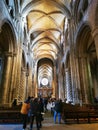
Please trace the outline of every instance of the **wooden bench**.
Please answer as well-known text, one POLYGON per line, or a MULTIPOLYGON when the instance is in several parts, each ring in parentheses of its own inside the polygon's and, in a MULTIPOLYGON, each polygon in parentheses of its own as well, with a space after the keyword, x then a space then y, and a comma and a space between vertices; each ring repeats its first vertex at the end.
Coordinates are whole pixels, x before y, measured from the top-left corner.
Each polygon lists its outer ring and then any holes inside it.
POLYGON ((17 124, 22 123, 22 120, 20 111, 20 107, 14 107, 12 108, 0 108, 0 124, 13 123, 17 123, 15 124, 19 123, 17 124))
POLYGON ((64 103, 63 105, 62 118, 66 124, 69 118, 70 119, 71 119, 77 122, 78 123, 80 123, 80 119, 89 122, 87 123, 91 123, 91 119, 93 118, 93 120, 97 119, 98 117, 98 111, 97 111, 93 109, 89 109, 89 108, 84 106, 82 107, 75 105, 77 106, 73 105, 64 103))

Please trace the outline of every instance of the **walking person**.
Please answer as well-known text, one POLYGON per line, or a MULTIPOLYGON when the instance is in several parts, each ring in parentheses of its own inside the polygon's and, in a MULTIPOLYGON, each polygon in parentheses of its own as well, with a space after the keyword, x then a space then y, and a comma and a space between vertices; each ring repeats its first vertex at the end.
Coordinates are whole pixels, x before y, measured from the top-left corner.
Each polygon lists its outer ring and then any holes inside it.
POLYGON ((39 107, 40 111, 40 113, 39 117, 40 115, 39 120, 39 126, 41 129, 42 125, 42 121, 44 120, 42 112, 43 113, 44 112, 44 108, 43 99, 41 98, 38 99, 39 106, 40 108, 39 107))
POLYGON ((40 130, 40 124, 39 120, 40 114, 40 107, 38 102, 38 98, 35 98, 30 104, 31 113, 30 122, 30 130, 32 130, 33 129, 34 119, 36 120, 36 124, 37 130, 40 130))
POLYGON ((30 95, 27 99, 27 101, 26 99, 22 105, 20 113, 21 113, 22 117, 23 126, 23 130, 25 130, 27 125, 28 119, 28 112, 30 108, 30 98, 31 100, 30 95))
POLYGON ((43 99, 45 100, 43 101, 44 105, 44 111, 47 112, 48 111, 47 107, 48 101, 47 97, 43 99))
POLYGON ((54 115, 54 113, 55 101, 57 99, 51 99, 51 114, 54 115))
POLYGON ((56 123, 56 119, 58 116, 58 123, 60 124, 61 123, 61 119, 62 107, 62 101, 63 100, 59 99, 55 102, 54 113, 54 123, 56 123))

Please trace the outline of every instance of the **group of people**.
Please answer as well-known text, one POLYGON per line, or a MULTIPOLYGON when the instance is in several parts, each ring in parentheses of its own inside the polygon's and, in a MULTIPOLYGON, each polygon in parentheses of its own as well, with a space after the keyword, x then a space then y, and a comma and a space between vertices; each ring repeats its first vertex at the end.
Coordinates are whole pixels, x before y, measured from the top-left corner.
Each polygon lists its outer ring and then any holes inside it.
POLYGON ((47 105, 47 109, 51 111, 51 115, 52 114, 54 119, 54 123, 58 123, 55 121, 57 121, 57 117, 58 117, 58 121, 59 125, 61 123, 62 111, 63 107, 62 100, 60 99, 54 99, 56 98, 52 99, 49 100, 47 105))
POLYGON ((36 120, 36 124, 37 130, 40 130, 41 126, 42 128, 42 123, 41 123, 43 119, 42 114, 43 110, 44 111, 42 99, 41 98, 27 97, 29 98, 25 101, 24 102, 22 105, 21 112, 23 123, 23 130, 25 130, 29 119, 30 125, 30 130, 32 130, 34 122, 34 118, 36 120))
POLYGON ((36 120, 36 124, 37 130, 40 130, 41 126, 42 128, 43 114, 42 116, 43 112, 47 112, 48 108, 48 105, 52 103, 51 107, 50 111, 51 109, 51 114, 53 114, 54 123, 56 123, 57 118, 58 116, 58 121, 59 125, 61 122, 62 106, 62 100, 60 99, 51 100, 53 101, 50 103, 51 102, 46 99, 40 98, 28 97, 27 100, 26 99, 22 105, 21 112, 21 113, 23 121, 23 130, 25 130, 28 122, 29 121, 30 126, 30 130, 32 130, 33 129, 34 119, 36 120))

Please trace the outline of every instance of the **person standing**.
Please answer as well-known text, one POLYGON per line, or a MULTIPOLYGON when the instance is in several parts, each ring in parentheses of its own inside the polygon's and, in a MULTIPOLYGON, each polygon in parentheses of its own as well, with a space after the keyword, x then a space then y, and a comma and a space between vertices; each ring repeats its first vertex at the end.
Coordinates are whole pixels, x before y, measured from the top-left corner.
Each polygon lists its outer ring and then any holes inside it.
POLYGON ((40 129, 42 126, 42 122, 44 119, 42 113, 44 112, 44 108, 43 99, 41 98, 38 99, 40 114, 39 117, 39 125, 40 129))
POLYGON ((43 99, 44 107, 44 111, 47 112, 48 111, 47 106, 48 102, 48 98, 47 97, 43 99))
POLYGON ((40 114, 40 106, 38 102, 38 98, 35 98, 30 104, 31 113, 30 122, 30 130, 32 130, 34 122, 34 118, 36 120, 36 124, 37 130, 40 130, 40 120, 39 122, 40 114))
POLYGON ((54 113, 54 123, 56 123, 56 119, 58 115, 58 123, 60 124, 61 123, 61 119, 62 107, 62 101, 63 100, 59 99, 55 102, 54 113))
POLYGON ((22 116, 23 126, 23 130, 25 130, 26 126, 27 126, 28 116, 28 112, 30 108, 30 98, 31 100, 30 95, 27 99, 27 101, 26 99, 22 105, 21 110, 20 112, 22 116))

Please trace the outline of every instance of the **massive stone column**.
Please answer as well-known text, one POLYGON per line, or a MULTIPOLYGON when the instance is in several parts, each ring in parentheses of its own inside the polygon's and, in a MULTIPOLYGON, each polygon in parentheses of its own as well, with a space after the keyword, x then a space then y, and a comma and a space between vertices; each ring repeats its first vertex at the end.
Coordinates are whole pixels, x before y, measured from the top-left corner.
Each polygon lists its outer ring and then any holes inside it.
POLYGON ((28 85, 28 95, 30 96, 34 95, 34 91, 32 87, 33 87, 32 84, 33 86, 32 79, 32 69, 29 70, 28 85))
POLYGON ((2 104, 6 104, 9 103, 9 95, 10 91, 11 79, 12 67, 11 69, 12 65, 12 53, 6 53, 5 56, 4 63, 5 61, 4 66, 4 70, 3 83, 2 90, 3 88, 2 98, 2 102, 1 100, 2 104))
POLYGON ((76 89, 75 93, 74 104, 80 104, 82 107, 82 98, 81 91, 80 82, 79 69, 79 57, 76 57, 75 60, 75 67, 76 65, 75 70, 75 78, 76 84, 75 82, 76 86, 75 89, 76 89))
POLYGON ((97 59, 98 61, 98 26, 97 26, 92 33, 92 34, 94 38, 95 45, 96 49, 97 59))
POLYGON ((69 69, 66 69, 65 75, 66 73, 66 89, 67 97, 67 101, 65 102, 72 102, 72 93, 71 82, 71 78, 69 69))
POLYGON ((27 98, 27 90, 26 77, 26 70, 27 69, 23 68, 21 70, 21 77, 19 91, 19 101, 22 102, 27 98))
POLYGON ((33 89, 34 87, 34 93, 35 91, 34 96, 37 97, 38 95, 38 91, 37 78, 37 63, 35 63, 34 72, 34 84, 33 89))
POLYGON ((65 95, 64 96, 66 102, 67 98, 67 94, 66 83, 66 69, 63 71, 65 71, 64 74, 65 72, 64 79, 64 91, 65 95))
POLYGON ((16 95, 15 94, 15 89, 16 77, 15 79, 16 71, 16 53, 13 53, 12 56, 12 68, 11 81, 10 89, 9 96, 9 102, 12 103, 12 100, 15 99, 16 95))
POLYGON ((56 80, 57 82, 56 75, 56 65, 54 65, 54 69, 53 73, 54 71, 53 76, 53 80, 52 84, 53 92, 52 97, 57 97, 58 92, 56 91, 58 91, 57 88, 57 84, 56 80))
POLYGON ((82 97, 83 103, 88 104, 89 104, 89 85, 88 76, 87 63, 87 56, 83 56, 79 59, 80 61, 80 75, 81 85, 82 97))

